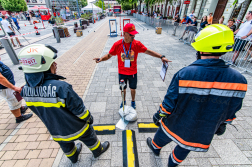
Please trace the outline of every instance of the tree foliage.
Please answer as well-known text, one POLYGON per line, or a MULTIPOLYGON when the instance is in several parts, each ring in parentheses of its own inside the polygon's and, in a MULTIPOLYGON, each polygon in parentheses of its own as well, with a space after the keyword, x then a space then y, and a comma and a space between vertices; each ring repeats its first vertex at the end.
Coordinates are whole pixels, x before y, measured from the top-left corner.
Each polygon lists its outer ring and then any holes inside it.
POLYGON ((122 10, 130 10, 132 8, 132 4, 128 3, 124 3, 123 5, 122 3, 122 10))
POLYGON ((81 0, 81 6, 84 7, 88 5, 88 4, 87 0, 81 0))
POLYGON ((1 4, 4 9, 4 10, 13 12, 17 12, 26 11, 28 10, 27 5, 25 1, 26 0, 1 0, 1 4))
POLYGON ((103 4, 103 8, 105 8, 105 4, 104 1, 98 0, 100 1, 96 1, 95 5, 101 8, 102 8, 102 4, 103 4))

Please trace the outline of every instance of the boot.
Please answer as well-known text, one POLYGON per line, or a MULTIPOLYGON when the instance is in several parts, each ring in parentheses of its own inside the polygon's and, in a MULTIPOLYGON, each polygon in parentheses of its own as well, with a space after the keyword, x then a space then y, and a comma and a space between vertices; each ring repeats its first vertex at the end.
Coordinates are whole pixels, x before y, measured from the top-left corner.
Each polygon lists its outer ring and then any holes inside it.
POLYGON ((147 144, 152 151, 156 156, 159 156, 160 152, 156 153, 151 144, 152 142, 152 140, 149 136, 147 139, 147 144))
POLYGON ((76 157, 73 161, 72 159, 72 163, 76 163, 78 161, 78 157, 82 149, 82 143, 77 143, 76 146, 77 148, 75 157, 76 157))
POLYGON ((28 119, 32 117, 33 114, 28 114, 26 115, 21 115, 20 117, 16 118, 16 123, 19 123, 28 119))
POLYGON ((99 153, 96 155, 94 155, 94 158, 96 158, 100 156, 100 155, 106 151, 107 151, 108 147, 109 149, 110 143, 107 141, 105 141, 102 145, 102 147, 100 153, 99 153))

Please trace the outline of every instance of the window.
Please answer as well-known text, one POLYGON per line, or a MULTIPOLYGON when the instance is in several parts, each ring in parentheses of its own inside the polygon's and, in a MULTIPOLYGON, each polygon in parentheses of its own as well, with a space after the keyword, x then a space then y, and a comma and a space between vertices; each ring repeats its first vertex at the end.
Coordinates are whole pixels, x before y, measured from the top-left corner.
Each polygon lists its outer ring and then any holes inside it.
POLYGON ((32 0, 32 3, 37 3, 37 0, 32 0))
POLYGON ((203 0, 203 2, 201 4, 200 11, 198 17, 198 19, 202 19, 203 13, 206 5, 206 1, 208 0, 203 0))
POLYGON ((26 0, 27 3, 30 3, 30 0, 26 0))

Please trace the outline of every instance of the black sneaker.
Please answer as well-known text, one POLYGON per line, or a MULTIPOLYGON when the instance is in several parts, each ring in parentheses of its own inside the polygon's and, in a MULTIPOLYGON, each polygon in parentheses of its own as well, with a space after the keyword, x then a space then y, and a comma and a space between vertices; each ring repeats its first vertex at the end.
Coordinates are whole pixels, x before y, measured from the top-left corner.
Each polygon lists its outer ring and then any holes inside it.
POLYGON ((78 157, 82 149, 82 143, 77 143, 76 146, 77 147, 76 154, 76 159, 73 160, 72 163, 76 163, 78 161, 78 157))
POLYGON ((32 114, 26 114, 28 115, 23 115, 18 118, 16 118, 16 123, 19 123, 28 119, 32 117, 34 115, 32 114))
POLYGON ((28 108, 26 105, 24 107, 23 105, 20 109, 22 115, 25 114, 25 113, 28 108))
POLYGON ((106 151, 107 151, 108 147, 109 149, 110 143, 107 141, 105 141, 102 145, 102 149, 100 153, 93 157, 96 158, 98 157, 106 151))
POLYGON ((159 156, 160 153, 156 153, 151 145, 152 141, 153 140, 149 137, 148 137, 146 142, 147 142, 148 147, 149 147, 156 156, 159 156))

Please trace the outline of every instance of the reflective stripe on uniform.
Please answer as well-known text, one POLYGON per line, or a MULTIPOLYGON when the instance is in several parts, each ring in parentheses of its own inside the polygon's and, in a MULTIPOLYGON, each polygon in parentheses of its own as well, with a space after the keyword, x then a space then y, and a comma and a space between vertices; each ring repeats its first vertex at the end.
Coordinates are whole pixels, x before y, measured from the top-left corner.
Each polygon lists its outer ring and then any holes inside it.
POLYGON ((178 162, 179 163, 180 163, 184 160, 180 160, 175 156, 174 151, 173 149, 172 153, 174 160, 178 162))
POLYGON ((152 143, 151 143, 154 149, 161 149, 163 147, 159 147, 152 139, 152 143))
POLYGON ((68 157, 70 157, 74 155, 77 150, 77 149, 76 145, 70 152, 64 154, 68 157))
POLYGON ((160 111, 159 109, 160 113, 168 114, 171 114, 171 112, 169 112, 164 108, 162 104, 160 104, 160 111))
POLYGON ((84 119, 88 117, 89 115, 89 111, 87 110, 85 110, 79 115, 76 116, 80 118, 80 119, 84 119))
POLYGON ((179 93, 182 94, 187 93, 191 94, 204 95, 212 95, 228 97, 233 97, 244 98, 246 93, 247 92, 242 91, 230 90, 212 89, 207 89, 191 88, 179 87, 179 93))
POLYGON ((57 107, 55 108, 65 107, 65 104, 61 103, 63 102, 54 103, 50 103, 36 102, 26 102, 27 106, 43 107, 57 107))
POLYGON ((173 151, 171 155, 170 155, 173 162, 174 163, 179 165, 181 163, 177 161, 176 160, 175 158, 177 157, 175 157, 173 151))
POLYGON ((56 135, 52 135, 53 139, 56 141, 71 141, 77 139, 85 133, 89 128, 89 124, 85 124, 85 125, 82 129, 75 133, 70 135, 64 136, 56 135))
POLYGON ((92 151, 96 150, 100 145, 101 144, 99 139, 98 141, 97 139, 97 141, 94 145, 90 146, 87 147, 92 151))
POLYGON ((161 119, 161 128, 165 134, 175 142, 181 147, 188 150, 201 152, 205 152, 209 149, 210 145, 206 145, 198 143, 194 143, 185 141, 177 135, 169 130, 168 127, 167 128, 161 119))
POLYGON ((235 83, 219 82, 212 82, 200 81, 184 80, 179 80, 179 86, 182 87, 187 87, 204 88, 208 88, 208 89, 212 88, 221 89, 230 90, 234 90, 247 91, 247 84, 239 83, 235 83))
POLYGON ((65 107, 65 100, 63 99, 58 98, 60 97, 51 98, 35 97, 24 97, 24 99, 26 102, 27 106, 44 107, 55 107, 59 108, 61 107, 65 107))

